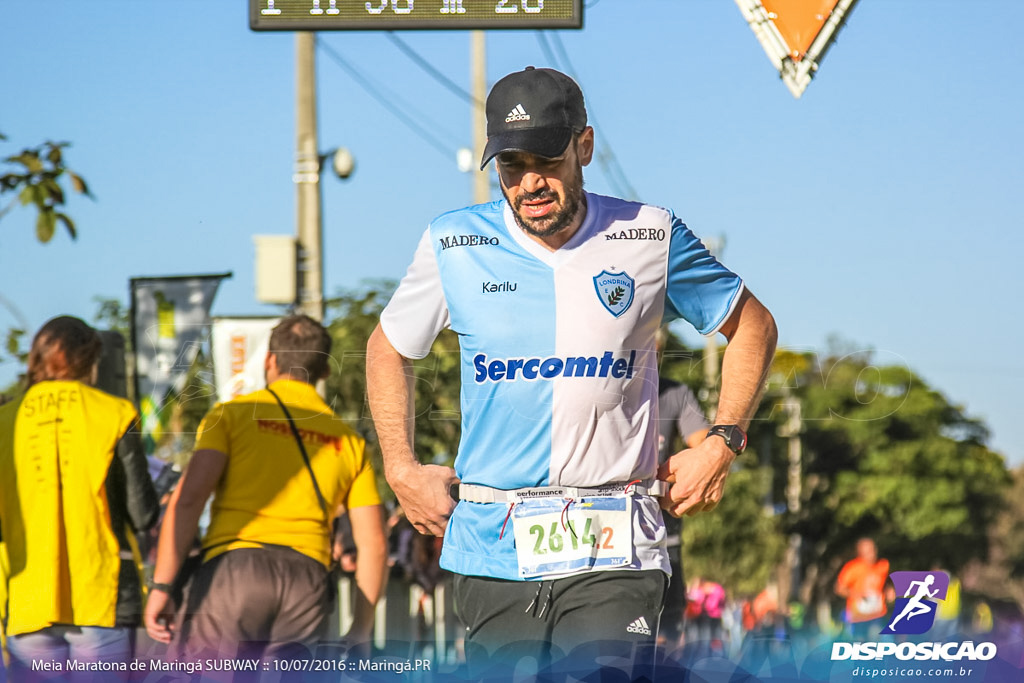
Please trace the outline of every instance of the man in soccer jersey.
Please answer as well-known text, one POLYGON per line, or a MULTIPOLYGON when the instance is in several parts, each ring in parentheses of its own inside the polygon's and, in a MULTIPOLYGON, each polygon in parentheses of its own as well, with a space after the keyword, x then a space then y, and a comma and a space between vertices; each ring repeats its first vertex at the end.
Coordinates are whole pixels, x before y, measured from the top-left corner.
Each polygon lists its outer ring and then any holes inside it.
POLYGON ((528 68, 497 81, 486 101, 488 139, 481 167, 494 160, 505 200, 449 212, 435 219, 424 232, 409 270, 385 310, 368 346, 368 396, 384 456, 385 474, 411 522, 422 532, 445 536, 440 565, 454 573, 455 607, 467 626, 466 647, 471 670, 484 676, 487 666, 505 667, 531 659, 538 667, 584 666, 598 655, 624 662, 654 644, 670 568, 661 506, 676 516, 712 509, 719 503, 730 464, 742 449, 775 346, 776 328, 771 315, 736 275, 717 262, 681 220, 665 209, 584 192, 582 170, 595 154, 594 130, 588 126, 582 93, 573 80, 555 70, 528 68), (681 316, 706 336, 721 332, 727 339, 716 424, 702 444, 658 467, 658 377, 654 337, 661 324, 681 316), (437 334, 447 326, 459 334, 462 362, 462 435, 454 469, 419 463, 414 448, 411 360, 426 357, 437 334), (459 503, 448 493, 459 482, 459 503))

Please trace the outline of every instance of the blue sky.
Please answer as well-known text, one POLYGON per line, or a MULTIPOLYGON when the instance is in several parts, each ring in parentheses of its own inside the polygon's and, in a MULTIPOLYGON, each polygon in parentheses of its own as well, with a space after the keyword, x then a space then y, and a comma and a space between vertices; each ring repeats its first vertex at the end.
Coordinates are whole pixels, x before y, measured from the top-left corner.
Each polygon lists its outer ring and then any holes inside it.
MULTIPOLYGON (((1016 399, 1024 365, 1016 349, 1024 330, 1014 292, 1020 289, 1024 137, 1021 122, 1024 46, 1017 35, 1017 3, 1001 1, 862 0, 801 101, 788 94, 732 0, 588 0, 584 30, 558 32, 598 124, 597 145, 612 150, 640 199, 674 209, 698 235, 727 239, 723 259, 776 314, 784 348, 824 350, 832 334, 875 353, 880 362, 903 362, 993 430, 992 445, 1014 463, 1024 461, 1016 399)), ((67 312, 91 320, 95 296, 126 298, 130 276, 232 271, 214 306, 215 315, 273 313, 254 299, 252 234, 294 233, 294 39, 291 33, 252 33, 243 0, 155 2, 6 0, 0 7, 0 129, 10 140, 0 144, 4 156, 49 138, 72 141, 66 158, 89 182, 97 201, 72 196, 68 209, 81 230, 76 243, 61 233, 47 246, 34 241, 34 213, 17 208, 0 221, 0 293, 34 329, 51 316, 67 312)), ((469 105, 427 75, 380 32, 321 33, 319 38, 431 133, 431 143, 409 129, 324 52, 318 51, 320 147, 348 146, 358 160, 355 175, 345 182, 324 178, 325 283, 328 294, 370 278, 400 278, 426 223, 438 213, 470 202, 472 180, 455 167, 456 148, 470 145, 469 105)), ((455 82, 469 90, 469 34, 461 32, 404 32, 400 37, 455 82)), ((551 66, 535 31, 488 32, 488 83, 529 64, 551 66)), ((615 184, 594 165, 585 174, 589 190, 613 195, 615 184)), ((0 330, 19 323, 14 314, 0 305, 0 330)), ((16 372, 9 362, 0 366, 0 382, 16 372)))

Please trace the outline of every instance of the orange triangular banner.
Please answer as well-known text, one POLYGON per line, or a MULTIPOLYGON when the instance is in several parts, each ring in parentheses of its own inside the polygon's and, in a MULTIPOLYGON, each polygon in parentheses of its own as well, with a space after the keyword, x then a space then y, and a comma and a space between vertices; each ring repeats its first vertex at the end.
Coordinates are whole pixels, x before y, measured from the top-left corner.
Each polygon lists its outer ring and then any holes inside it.
POLYGON ((775 24, 790 50, 789 55, 795 61, 800 61, 808 51, 837 4, 840 0, 762 0, 763 6, 773 18, 775 24))
POLYGON ((796 98, 800 97, 819 67, 821 61, 858 0, 735 0, 745 18, 784 82, 796 98))

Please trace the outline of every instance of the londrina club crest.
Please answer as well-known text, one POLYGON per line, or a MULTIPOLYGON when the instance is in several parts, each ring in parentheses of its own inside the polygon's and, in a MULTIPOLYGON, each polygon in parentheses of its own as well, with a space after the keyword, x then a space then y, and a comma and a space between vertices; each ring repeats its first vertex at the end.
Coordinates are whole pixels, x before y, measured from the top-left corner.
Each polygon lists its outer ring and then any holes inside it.
POLYGON ((929 630, 933 625, 937 609, 937 601, 946 599, 949 586, 949 575, 943 571, 900 571, 889 573, 897 596, 888 624, 880 633, 885 634, 904 634, 911 635, 922 634, 929 630))
POLYGON ((633 301, 635 286, 634 279, 624 272, 613 273, 603 270, 599 274, 593 277, 595 288, 599 299, 604 307, 615 317, 619 317, 628 310, 633 301))

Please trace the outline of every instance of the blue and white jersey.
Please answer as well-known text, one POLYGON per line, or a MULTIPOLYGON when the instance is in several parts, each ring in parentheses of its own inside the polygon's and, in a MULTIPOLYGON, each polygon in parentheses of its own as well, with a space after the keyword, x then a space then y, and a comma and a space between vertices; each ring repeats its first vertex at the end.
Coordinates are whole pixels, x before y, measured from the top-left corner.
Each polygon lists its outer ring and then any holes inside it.
MULTIPOLYGON (((585 223, 561 249, 551 252, 520 230, 506 201, 468 207, 439 216, 424 233, 413 262, 381 317, 382 331, 397 351, 411 360, 426 356, 438 332, 449 326, 460 339, 462 434, 454 469, 462 482, 502 489, 557 485, 587 487, 656 477, 658 377, 654 335, 662 323, 682 316, 704 335, 715 334, 737 304, 744 285, 739 277, 721 265, 679 219, 664 209, 588 193, 585 223)), ((505 504, 458 503, 444 538, 441 566, 458 574, 519 579, 513 535, 506 532, 499 540, 509 507, 505 504)), ((629 569, 669 569, 661 512, 655 499, 643 496, 633 508, 635 554, 629 569)))

